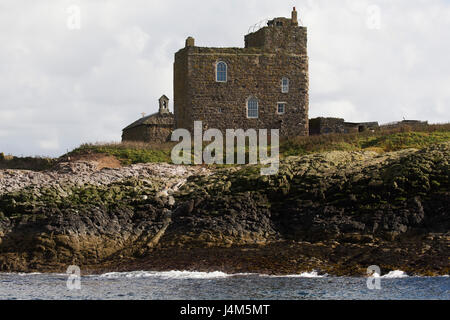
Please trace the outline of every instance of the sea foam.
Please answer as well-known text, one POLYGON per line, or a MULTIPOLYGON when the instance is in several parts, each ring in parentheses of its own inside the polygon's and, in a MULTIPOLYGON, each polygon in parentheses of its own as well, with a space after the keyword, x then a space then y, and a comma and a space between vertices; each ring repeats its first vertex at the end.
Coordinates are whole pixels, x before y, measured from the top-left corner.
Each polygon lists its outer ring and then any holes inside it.
MULTIPOLYGON (((313 271, 309 272, 304 272, 299 274, 281 275, 271 275, 270 277, 290 278, 322 278, 327 276, 327 274, 319 275, 317 271, 313 271)), ((260 275, 263 276, 267 276, 265 275, 260 275)))
POLYGON ((404 278, 409 276, 403 271, 399 270, 393 270, 395 271, 391 271, 385 275, 382 276, 382 278, 404 278))
POLYGON ((105 278, 149 278, 151 277, 167 279, 205 279, 224 278, 232 276, 222 272, 217 271, 213 272, 201 272, 181 271, 172 271, 159 272, 149 271, 144 271, 122 272, 114 272, 106 273, 99 276, 105 278))
POLYGON ((143 271, 121 272, 111 272, 100 275, 101 278, 115 279, 120 278, 148 278, 152 277, 164 279, 212 279, 233 277, 242 276, 255 276, 266 277, 289 278, 322 278, 328 275, 319 275, 317 271, 305 272, 299 274, 283 275, 270 275, 264 274, 244 273, 228 274, 220 271, 208 272, 182 271, 178 271, 172 270, 174 271, 155 272, 157 271, 143 271))

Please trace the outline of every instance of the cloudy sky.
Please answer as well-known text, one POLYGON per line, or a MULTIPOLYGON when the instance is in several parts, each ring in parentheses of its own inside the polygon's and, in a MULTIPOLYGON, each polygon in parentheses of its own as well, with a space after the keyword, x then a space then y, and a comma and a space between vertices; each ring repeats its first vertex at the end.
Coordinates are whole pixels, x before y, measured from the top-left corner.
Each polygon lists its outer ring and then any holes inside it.
POLYGON ((302 23, 308 27, 310 70, 310 117, 321 116, 343 117, 349 121, 378 121, 382 123, 403 119, 419 119, 437 123, 450 122, 450 1, 446 0, 276 0, 176 0, 38 0, 0 0, 0 151, 17 155, 35 155, 58 156, 84 142, 119 141, 122 128, 141 116, 142 111, 148 114, 158 111, 157 99, 163 94, 173 98, 172 77, 174 53, 183 46, 186 36, 194 36, 197 46, 242 47, 248 28, 264 19, 280 16, 290 17, 292 6, 296 6, 302 23))

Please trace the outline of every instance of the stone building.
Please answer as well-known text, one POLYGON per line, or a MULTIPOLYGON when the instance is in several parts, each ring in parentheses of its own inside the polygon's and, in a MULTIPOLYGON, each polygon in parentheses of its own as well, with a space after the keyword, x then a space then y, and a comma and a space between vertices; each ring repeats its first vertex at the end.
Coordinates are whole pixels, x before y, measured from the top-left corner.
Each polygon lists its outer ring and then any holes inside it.
POLYGON ((330 118, 318 117, 320 118, 309 119, 309 134, 314 135, 334 133, 345 133, 362 132, 368 130, 374 130, 380 127, 379 126, 378 122, 361 122, 357 123, 351 122, 345 122, 345 120, 341 118, 330 118))
POLYGON ((184 128, 193 131, 194 121, 203 121, 204 129, 215 128, 223 131, 227 129, 280 129, 280 136, 291 136, 308 135, 308 82, 307 29, 298 25, 297 12, 294 7, 291 18, 278 18, 268 21, 267 26, 245 36, 245 48, 220 48, 198 47, 192 37, 187 38, 185 46, 175 54, 174 71, 174 111, 176 128, 184 128))
POLYGON ((428 125, 428 121, 414 120, 403 120, 401 121, 393 122, 385 124, 382 125, 383 128, 388 129, 392 129, 406 127, 421 127, 426 126, 428 125))
POLYGON ((379 128, 379 123, 377 122, 355 122, 357 123, 351 122, 344 122, 344 133, 348 133, 363 132, 369 130, 374 130, 379 128))
POLYGON ((344 133, 345 128, 344 127, 344 119, 340 118, 328 118, 318 117, 320 118, 309 119, 309 135, 315 135, 333 133, 344 133))
POLYGON ((170 140, 170 136, 174 128, 174 115, 169 110, 169 100, 164 94, 159 100, 159 112, 148 116, 144 116, 123 129, 122 141, 129 141, 153 143, 161 143, 170 140))

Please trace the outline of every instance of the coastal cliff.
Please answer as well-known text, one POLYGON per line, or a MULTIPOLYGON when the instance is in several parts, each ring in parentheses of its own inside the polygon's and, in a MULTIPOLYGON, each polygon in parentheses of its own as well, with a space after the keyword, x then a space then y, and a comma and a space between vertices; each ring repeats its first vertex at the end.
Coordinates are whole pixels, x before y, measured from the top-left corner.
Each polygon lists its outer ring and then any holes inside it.
POLYGON ((79 265, 83 273, 138 270, 186 270, 290 274, 313 270, 334 275, 364 275, 368 266, 379 265, 383 272, 399 269, 412 274, 427 275, 449 274, 450 214, 449 172, 450 142, 445 142, 422 149, 408 149, 380 154, 372 151, 335 151, 282 158, 279 173, 273 176, 261 176, 258 166, 225 167, 179 166, 167 164, 138 164, 105 168, 96 159, 63 161, 44 171, 0 170, 0 272, 64 272, 69 264, 79 265))

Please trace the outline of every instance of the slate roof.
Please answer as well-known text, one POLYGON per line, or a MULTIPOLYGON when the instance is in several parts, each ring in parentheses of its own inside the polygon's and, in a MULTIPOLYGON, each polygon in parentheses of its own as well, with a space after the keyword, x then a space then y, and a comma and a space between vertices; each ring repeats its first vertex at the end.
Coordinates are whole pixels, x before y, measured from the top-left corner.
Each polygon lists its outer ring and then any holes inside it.
POLYGON ((126 130, 129 129, 143 125, 174 125, 174 116, 172 113, 168 114, 160 114, 159 112, 148 116, 143 117, 134 122, 122 130, 126 130))

